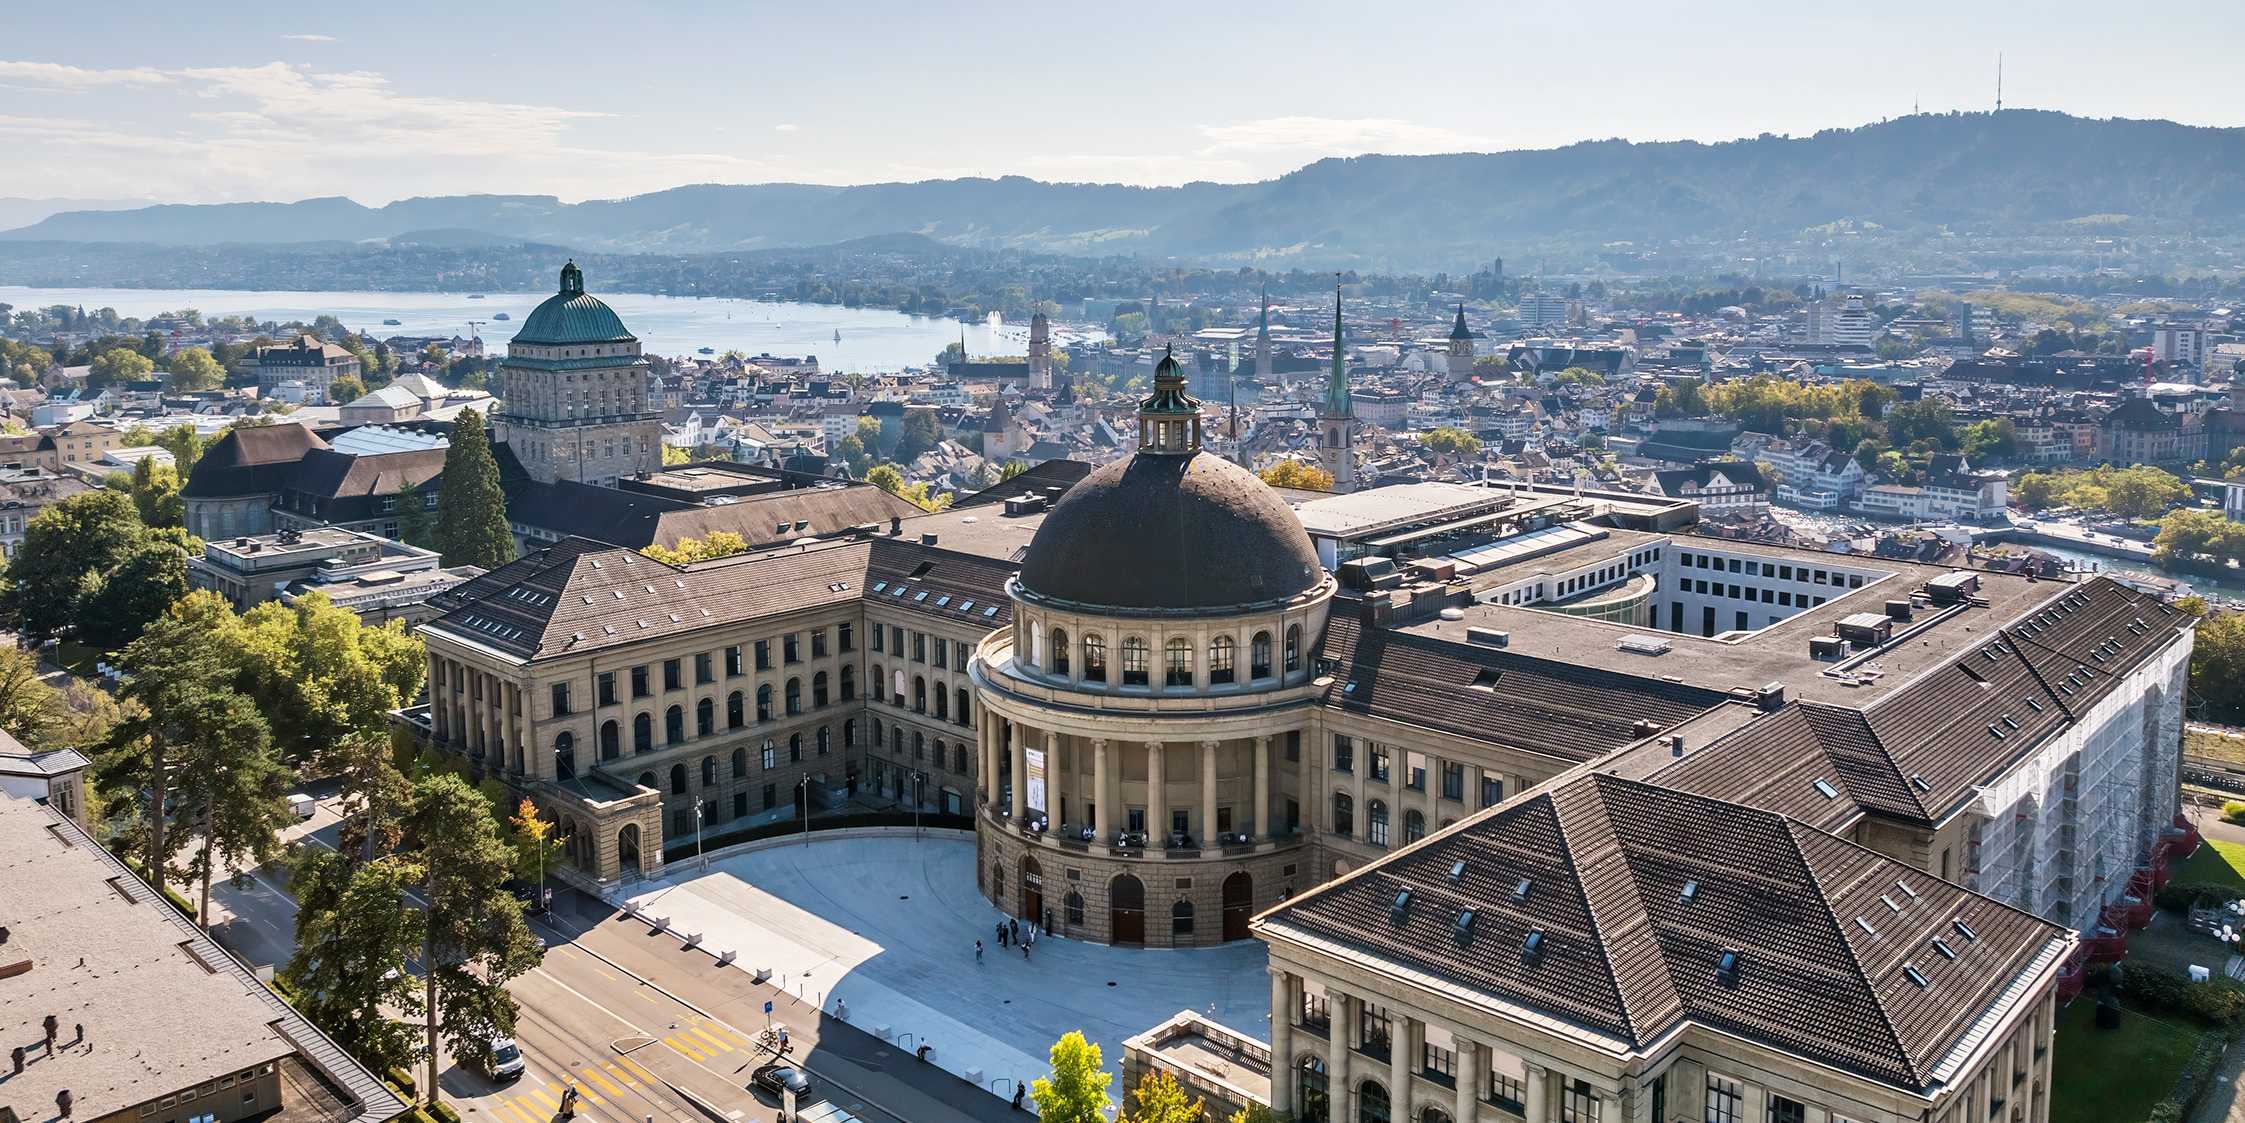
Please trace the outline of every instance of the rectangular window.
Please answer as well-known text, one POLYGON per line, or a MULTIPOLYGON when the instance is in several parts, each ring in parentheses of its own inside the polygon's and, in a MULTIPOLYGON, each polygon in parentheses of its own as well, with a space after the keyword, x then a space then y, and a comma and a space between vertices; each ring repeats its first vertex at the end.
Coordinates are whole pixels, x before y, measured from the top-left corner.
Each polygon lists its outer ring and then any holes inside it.
POLYGON ((695 681, 697 685, 706 685, 715 681, 714 666, 714 661, 711 655, 707 653, 699 653, 694 656, 695 670, 695 681))
POLYGON ((898 656, 903 656, 907 650, 904 637, 905 633, 901 626, 890 625, 890 652, 898 656))
POLYGON ((683 688, 681 660, 674 658, 663 661, 663 674, 664 690, 669 691, 675 691, 683 688))
MULTIPOLYGON (((1767 1104, 1767 1123, 1806 1123, 1806 1109, 1804 1104, 1779 1095, 1770 1094, 1767 1104)), ((1992 1110, 1988 1118, 1994 1119, 1997 1113, 1992 1110)))
POLYGON ((794 633, 788 633, 782 637, 782 654, 783 662, 787 664, 793 664, 800 661, 799 637, 794 633))
POLYGON ((572 712, 570 707, 569 686, 568 682, 556 682, 550 685, 552 716, 567 716, 572 712))
POLYGON ((821 628, 811 630, 811 654, 813 658, 823 658, 827 656, 827 635, 825 629, 821 628))
POLYGON ((1510 1061, 1513 1067, 1511 1071, 1494 1064, 1487 1076, 1484 1089, 1484 1097, 1496 1105, 1515 1114, 1525 1114, 1525 1091, 1524 1074, 1517 1060, 1508 1057, 1499 1059, 1510 1061))
POLYGON ((1423 792, 1426 788, 1428 759, 1424 753, 1408 752, 1406 756, 1406 770, 1405 783, 1409 789, 1423 792))
POLYGON ((1358 1036, 1358 1050, 1367 1055, 1386 1060, 1390 1055, 1392 1035, 1391 1019, 1389 1013, 1383 1008, 1368 1002, 1359 1003, 1358 1036))
POLYGON ((1430 1040, 1422 1043, 1421 1071, 1426 1075, 1446 1084, 1455 1084, 1456 1053, 1430 1040))
POLYGON ((1336 735, 1334 739, 1333 762, 1333 771, 1344 774, 1353 772, 1353 744, 1349 737, 1336 735))
POLYGON ((1451 762, 1444 762, 1442 766, 1442 798, 1449 800, 1462 802, 1464 797, 1464 768, 1462 764, 1451 762))
POLYGON ((631 696, 636 699, 650 696, 648 669, 645 665, 631 667, 631 696))
POLYGON ((1707 1079, 1704 1121, 1708 1123, 1740 1123, 1741 1099, 1740 1085, 1736 1082, 1710 1072, 1707 1079))
POLYGON ((877 623, 870 627, 871 650, 878 653, 885 651, 885 629, 877 623))
POLYGON ((1504 800, 1504 784, 1503 779, 1484 775, 1480 787, 1480 806, 1484 808, 1493 807, 1504 800))
POLYGON ((767 783, 763 785, 762 795, 763 810, 772 810, 776 805, 776 795, 777 789, 776 784, 767 783))
POLYGON ((756 640, 754 644, 754 666, 756 670, 762 671, 770 670, 772 666, 769 640, 756 640))
POLYGON ((971 646, 963 641, 954 641, 955 655, 954 667, 963 670, 969 667, 971 660, 971 646))
POLYGON ((837 626, 837 647, 840 652, 847 653, 854 651, 854 625, 845 621, 837 626))
POLYGON ((913 632, 912 636, 911 657, 912 661, 922 663, 928 662, 926 647, 928 638, 926 634, 921 632, 913 632))
POLYGON ((1326 992, 1321 988, 1314 989, 1306 984, 1302 989, 1299 1016, 1300 1025, 1321 1030, 1330 1029, 1330 1001, 1326 992))
POLYGON ((1368 777, 1371 782, 1380 783, 1388 782, 1390 778, 1389 748, 1375 743, 1368 745, 1368 777))
POLYGON ((948 664, 948 657, 949 645, 939 637, 934 641, 933 664, 939 668, 946 668, 948 664))
POLYGON ((1602 1102, 1586 1081, 1576 1080, 1563 1085, 1561 1101, 1560 1123, 1600 1123, 1602 1102))
POLYGON ((742 648, 738 645, 727 646, 724 652, 725 664, 725 673, 728 678, 737 677, 743 673, 742 648))

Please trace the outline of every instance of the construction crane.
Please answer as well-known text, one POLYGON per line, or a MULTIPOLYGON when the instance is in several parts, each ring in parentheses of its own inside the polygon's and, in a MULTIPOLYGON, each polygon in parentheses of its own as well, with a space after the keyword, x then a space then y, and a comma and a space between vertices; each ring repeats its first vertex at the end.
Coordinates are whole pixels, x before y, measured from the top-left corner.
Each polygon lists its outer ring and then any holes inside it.
POLYGON ((477 359, 483 358, 480 339, 477 329, 486 321, 472 319, 466 322, 470 329, 471 339, 477 359))

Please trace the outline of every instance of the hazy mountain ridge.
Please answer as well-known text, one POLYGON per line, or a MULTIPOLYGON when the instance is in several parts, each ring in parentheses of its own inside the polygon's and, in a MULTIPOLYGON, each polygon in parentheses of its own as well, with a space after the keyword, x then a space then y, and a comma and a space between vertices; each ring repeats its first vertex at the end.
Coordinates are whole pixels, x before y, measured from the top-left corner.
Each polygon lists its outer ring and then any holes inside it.
POLYGON ((2037 229, 2090 215, 2126 215, 2131 226, 2184 233, 2211 232, 2245 215, 2245 129, 2189 127, 2162 121, 2097 120, 2036 111, 1922 116, 1797 138, 1762 137, 1721 143, 1593 141, 1547 150, 1428 156, 1369 156, 1320 160, 1269 182, 1152 188, 1042 182, 1016 176, 838 187, 796 184, 686 186, 629 198, 566 204, 551 196, 481 195, 414 198, 371 209, 344 198, 64 213, 1 235, 0 239, 193 245, 385 240, 442 230, 449 240, 539 241, 608 252, 701 252, 824 245, 891 233, 916 233, 954 244, 1082 253, 1124 252, 1218 260, 1259 258, 1461 263, 1527 245, 1782 235, 1845 219, 1901 231, 2037 229))

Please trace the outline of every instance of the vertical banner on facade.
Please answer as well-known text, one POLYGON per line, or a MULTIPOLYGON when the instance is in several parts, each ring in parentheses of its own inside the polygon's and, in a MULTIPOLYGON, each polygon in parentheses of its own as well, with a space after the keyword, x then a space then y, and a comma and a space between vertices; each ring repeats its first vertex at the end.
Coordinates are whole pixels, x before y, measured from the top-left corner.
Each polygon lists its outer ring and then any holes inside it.
POLYGON ((1029 809, 1040 813, 1047 812, 1046 793, 1046 759, 1044 750, 1032 747, 1024 747, 1027 776, 1026 801, 1029 809))

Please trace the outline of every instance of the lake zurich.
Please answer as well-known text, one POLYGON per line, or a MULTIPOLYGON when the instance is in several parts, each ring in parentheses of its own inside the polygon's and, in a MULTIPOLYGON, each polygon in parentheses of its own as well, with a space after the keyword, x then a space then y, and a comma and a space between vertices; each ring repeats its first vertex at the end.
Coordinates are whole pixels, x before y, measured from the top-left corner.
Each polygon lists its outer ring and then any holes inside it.
MULTIPOLYGON (((997 315, 979 324, 915 316, 888 310, 726 298, 693 298, 624 293, 595 293, 611 306, 651 354, 690 355, 704 347, 790 357, 816 356, 823 369, 842 372, 882 372, 932 364, 946 345, 960 341, 963 327, 967 347, 974 356, 1026 354, 1026 325, 1008 327, 997 315)), ((262 321, 310 321, 322 314, 336 315, 348 328, 381 338, 395 335, 466 336, 472 319, 478 333, 497 354, 531 310, 551 293, 488 293, 475 300, 466 293, 35 288, 0 285, 0 302, 21 309, 68 305, 93 311, 107 306, 123 316, 143 318, 190 307, 208 316, 250 316, 262 321)))

